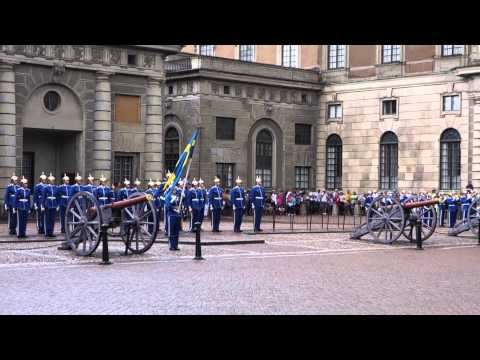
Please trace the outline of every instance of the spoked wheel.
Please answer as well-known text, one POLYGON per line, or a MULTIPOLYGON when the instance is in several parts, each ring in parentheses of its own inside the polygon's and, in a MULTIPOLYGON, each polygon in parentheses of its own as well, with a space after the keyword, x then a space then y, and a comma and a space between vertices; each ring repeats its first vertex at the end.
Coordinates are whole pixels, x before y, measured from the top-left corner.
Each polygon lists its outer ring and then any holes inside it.
POLYGON ((468 221, 469 227, 472 233, 476 236, 478 236, 479 229, 480 215, 480 197, 478 196, 473 199, 473 200, 468 210, 468 221))
POLYGON ((367 226, 370 234, 374 241, 380 242, 386 244, 391 243, 398 239, 401 235, 405 224, 405 217, 403 209, 399 201, 395 198, 382 195, 374 199, 367 212, 367 226))
POLYGON ((72 250, 74 250, 78 256, 90 256, 97 248, 100 241, 100 226, 102 222, 102 215, 97 201, 92 194, 85 192, 78 192, 72 197, 67 206, 66 211, 66 238, 72 250))
MULTIPOLYGON (((403 233, 404 236, 411 241, 416 242, 417 238, 415 225, 411 224, 408 218, 408 215, 413 215, 420 218, 422 223, 421 233, 422 231, 422 242, 428 239, 435 231, 436 226, 437 222, 437 215, 436 210, 434 205, 430 205, 419 208, 414 208, 410 209, 406 218, 405 227, 403 233)), ((403 203, 417 202, 422 200, 415 196, 411 196, 403 203)))
MULTIPOLYGON (((122 210, 122 237, 128 249, 135 254, 140 254, 149 250, 155 241, 157 233, 157 219, 155 210, 152 201, 148 201, 143 203, 138 204, 127 207, 122 210)), ((146 194, 138 192, 129 196, 128 199, 134 198, 146 194)))

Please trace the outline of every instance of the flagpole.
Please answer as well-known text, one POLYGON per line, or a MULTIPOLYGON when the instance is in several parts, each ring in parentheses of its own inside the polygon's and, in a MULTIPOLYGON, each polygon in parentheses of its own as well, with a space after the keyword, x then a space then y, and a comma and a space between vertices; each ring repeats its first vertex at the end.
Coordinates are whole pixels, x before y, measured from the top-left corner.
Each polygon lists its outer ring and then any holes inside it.
MULTIPOLYGON (((182 191, 180 198, 180 214, 182 214, 183 203, 183 199, 188 178, 191 166, 193 159, 194 153, 193 153, 189 160, 189 162, 184 180, 184 183, 182 191)), ((197 147, 199 138, 199 136, 197 136, 197 137, 194 149, 193 147, 193 152, 194 152, 197 147)), ((199 131, 199 128, 197 128, 197 131, 199 131)))

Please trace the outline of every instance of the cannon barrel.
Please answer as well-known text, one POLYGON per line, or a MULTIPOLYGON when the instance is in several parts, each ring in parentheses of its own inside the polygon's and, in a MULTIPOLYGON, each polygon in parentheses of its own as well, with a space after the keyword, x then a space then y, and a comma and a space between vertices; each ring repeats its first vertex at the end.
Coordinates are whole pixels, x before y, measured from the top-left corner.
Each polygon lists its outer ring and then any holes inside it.
POLYGON ((136 197, 124 200, 114 202, 106 205, 102 208, 107 209, 107 208, 114 209, 121 209, 134 205, 145 202, 150 201, 153 199, 151 195, 147 194, 136 197))
POLYGON ((428 200, 424 201, 414 202, 408 203, 403 205, 403 208, 408 209, 417 208, 421 207, 434 205, 440 202, 438 201, 440 200, 428 200))

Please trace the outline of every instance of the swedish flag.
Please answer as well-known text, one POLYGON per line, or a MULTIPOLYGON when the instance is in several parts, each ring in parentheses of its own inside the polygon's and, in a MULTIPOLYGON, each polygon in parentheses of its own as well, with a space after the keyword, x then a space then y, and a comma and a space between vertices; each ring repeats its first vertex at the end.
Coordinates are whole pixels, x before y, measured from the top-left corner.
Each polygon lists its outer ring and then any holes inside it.
POLYGON ((171 194, 178 183, 180 179, 186 164, 190 158, 192 158, 198 135, 198 130, 195 130, 191 138, 182 154, 180 156, 176 164, 174 172, 170 174, 164 186, 165 194, 165 202, 169 201, 171 194))

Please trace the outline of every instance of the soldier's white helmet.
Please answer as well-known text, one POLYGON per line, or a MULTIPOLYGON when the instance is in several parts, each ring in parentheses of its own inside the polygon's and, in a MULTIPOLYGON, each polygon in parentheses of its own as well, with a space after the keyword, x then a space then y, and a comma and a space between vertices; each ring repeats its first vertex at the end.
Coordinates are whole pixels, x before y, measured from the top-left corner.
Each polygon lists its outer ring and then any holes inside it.
POLYGON ((87 179, 88 179, 88 180, 93 182, 95 179, 90 173, 87 179))
POLYGON ((130 181, 129 180, 125 178, 124 183, 124 185, 130 185, 130 181))
POLYGON ((242 182, 242 181, 238 175, 237 178, 235 182, 238 184, 241 184, 242 182))
POLYGON ((81 181, 82 179, 82 178, 78 172, 75 178, 76 181, 81 181))
POLYGON ((183 186, 184 184, 184 182, 181 178, 178 183, 179 186, 183 186))
POLYGON ((257 176, 256 179, 256 183, 261 183, 262 181, 261 177, 259 176, 257 176))
POLYGON ((161 182, 158 178, 155 183, 156 186, 160 186, 161 184, 161 182))
POLYGON ((150 181, 148 183, 149 186, 153 187, 155 184, 154 180, 153 182, 152 179, 150 179, 150 181))
POLYGON ((22 178, 20 181, 23 185, 24 184, 28 183, 28 181, 23 175, 22 178))
POLYGON ((197 186, 198 184, 198 182, 195 177, 192 182, 192 185, 197 186))
POLYGON ((42 173, 39 178, 42 180, 46 180, 47 178, 46 174, 42 171, 42 173))
POLYGON ((99 179, 100 182, 104 182, 107 181, 107 178, 102 174, 99 179))
POLYGON ((55 180, 55 178, 52 174, 51 172, 48 178, 48 180, 53 181, 55 180))
POLYGON ((214 179, 214 183, 220 183, 220 179, 216 176, 214 179))
POLYGON ((67 175, 68 174, 64 174, 64 178, 63 176, 62 180, 67 181, 71 180, 70 179, 67 175))
POLYGON ((14 175, 16 174, 14 172, 12 176, 11 175, 11 180, 16 181, 18 180, 18 176, 14 175))
POLYGON ((200 178, 198 182, 200 185, 204 184, 204 180, 200 178))
POLYGON ((134 183, 135 183, 136 186, 139 186, 141 183, 141 181, 137 178, 134 183))

